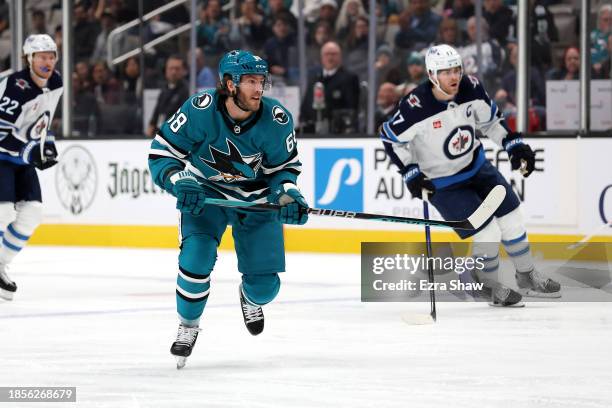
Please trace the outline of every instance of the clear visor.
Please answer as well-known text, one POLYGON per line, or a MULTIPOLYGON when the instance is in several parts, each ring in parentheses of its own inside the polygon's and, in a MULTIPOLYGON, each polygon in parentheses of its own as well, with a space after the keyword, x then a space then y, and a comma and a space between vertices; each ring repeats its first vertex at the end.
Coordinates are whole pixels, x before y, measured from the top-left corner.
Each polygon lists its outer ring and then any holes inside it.
POLYGON ((269 91, 271 88, 271 80, 269 74, 246 74, 242 75, 240 83, 236 86, 244 90, 262 91, 269 91))

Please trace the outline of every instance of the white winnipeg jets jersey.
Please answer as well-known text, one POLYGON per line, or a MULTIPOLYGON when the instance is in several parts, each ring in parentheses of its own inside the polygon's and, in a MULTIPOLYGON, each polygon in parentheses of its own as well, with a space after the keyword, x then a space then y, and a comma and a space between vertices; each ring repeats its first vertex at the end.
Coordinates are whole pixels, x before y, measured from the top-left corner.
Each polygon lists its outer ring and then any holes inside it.
POLYGON ((471 76, 464 76, 460 82, 458 93, 453 101, 445 102, 437 100, 432 93, 432 84, 428 81, 420 85, 402 99, 394 116, 381 126, 381 137, 392 160, 399 167, 402 174, 406 172, 410 165, 417 164, 421 172, 431 179, 438 188, 445 187, 467 178, 478 170, 485 160, 481 143, 476 135, 477 129, 500 145, 509 132, 503 120, 503 116, 477 79, 471 76))
POLYGON ((23 146, 29 142, 38 140, 45 135, 54 115, 58 103, 63 91, 62 78, 56 70, 50 77, 45 88, 39 88, 30 77, 29 67, 5 78, 0 81, 0 160, 7 160, 19 163, 18 157, 23 146))

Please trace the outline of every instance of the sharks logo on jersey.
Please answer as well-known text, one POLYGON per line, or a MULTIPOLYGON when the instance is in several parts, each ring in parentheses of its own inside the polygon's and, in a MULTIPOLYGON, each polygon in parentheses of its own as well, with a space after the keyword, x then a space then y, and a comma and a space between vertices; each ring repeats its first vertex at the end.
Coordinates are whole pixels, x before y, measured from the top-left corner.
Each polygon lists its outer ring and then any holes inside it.
POLYGON ((272 115, 275 121, 280 124, 283 125, 287 124, 289 122, 289 118, 286 112, 281 108, 277 105, 275 105, 272 110, 272 115))
POLYGON ((207 165, 218 172, 218 174, 207 178, 212 181, 220 181, 229 182, 242 181, 256 178, 257 173, 262 163, 262 154, 260 153, 248 156, 243 156, 239 150, 230 140, 226 139, 228 149, 227 153, 219 150, 211 146, 208 147, 213 160, 208 160, 202 157, 199 158, 207 165))
POLYGON ((470 126, 459 126, 452 131, 445 141, 444 146, 444 152, 449 159, 456 159, 470 152, 474 144, 474 129, 470 126))
POLYGON ((211 104, 213 100, 212 96, 207 93, 205 93, 200 95, 193 97, 191 101, 193 106, 197 109, 204 109, 208 108, 211 104))

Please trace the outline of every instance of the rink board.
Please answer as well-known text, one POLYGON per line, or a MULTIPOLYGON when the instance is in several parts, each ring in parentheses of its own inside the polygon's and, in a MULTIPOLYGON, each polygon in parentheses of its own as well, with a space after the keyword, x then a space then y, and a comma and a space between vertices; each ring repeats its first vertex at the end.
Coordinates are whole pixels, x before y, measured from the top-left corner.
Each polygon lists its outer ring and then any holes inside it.
MULTIPOLYGON (((147 165, 149 140, 101 140, 89 141, 59 142, 60 164, 40 174, 45 209, 43 222, 31 242, 42 244, 155 247, 176 247, 178 214, 174 208, 174 199, 153 184, 147 165)), ((602 139, 530 139, 537 158, 536 172, 527 180, 511 172, 506 154, 485 139, 486 156, 511 182, 523 203, 523 212, 532 240, 572 242, 585 235, 596 234, 600 240, 612 240, 612 228, 601 228, 604 221, 612 219, 612 165, 608 157, 612 148, 612 140, 602 139)), ((303 164, 299 185, 309 203, 316 207, 416 217, 423 217, 421 200, 411 199, 399 175, 387 159, 379 141, 374 139, 305 139, 299 141, 300 156, 303 164)), ((287 227, 285 235, 289 251, 358 252, 360 241, 422 241, 423 227, 380 222, 339 219, 312 216, 305 227, 287 227)), ((438 229, 435 233, 438 240, 457 240, 451 230, 438 229)), ((232 247, 230 234, 226 234, 222 247, 232 247)))

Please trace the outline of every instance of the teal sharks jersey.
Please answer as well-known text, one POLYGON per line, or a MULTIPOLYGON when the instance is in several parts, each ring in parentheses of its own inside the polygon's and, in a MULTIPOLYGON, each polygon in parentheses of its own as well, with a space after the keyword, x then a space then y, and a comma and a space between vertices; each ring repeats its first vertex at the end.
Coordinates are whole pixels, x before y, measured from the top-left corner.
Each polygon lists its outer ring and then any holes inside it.
POLYGON ((169 176, 177 170, 187 169, 195 175, 199 182, 220 194, 223 198, 252 202, 265 202, 271 188, 285 182, 295 183, 301 169, 291 114, 275 99, 264 97, 258 111, 243 122, 232 121, 225 107, 225 97, 212 89, 203 91, 190 97, 175 114, 164 123, 152 142, 149 154, 149 166, 155 183, 171 192, 169 176))

